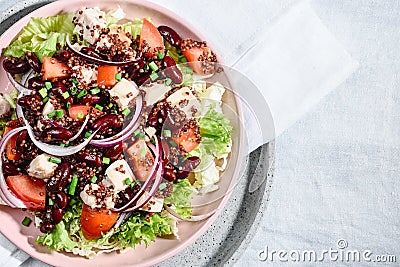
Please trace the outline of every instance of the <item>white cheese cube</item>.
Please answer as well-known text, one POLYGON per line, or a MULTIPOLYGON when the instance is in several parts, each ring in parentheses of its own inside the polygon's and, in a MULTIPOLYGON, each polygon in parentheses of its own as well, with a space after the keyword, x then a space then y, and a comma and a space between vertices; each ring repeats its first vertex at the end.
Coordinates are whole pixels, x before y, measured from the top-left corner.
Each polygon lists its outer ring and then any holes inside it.
POLYGON ((122 110, 129 107, 129 103, 136 97, 138 96, 139 92, 139 91, 135 83, 129 81, 124 78, 119 82, 110 90, 109 91, 111 98, 112 96, 122 110))
POLYGON ((171 105, 171 106, 179 108, 184 111, 187 117, 190 118, 195 117, 197 113, 201 108, 201 105, 197 98, 189 87, 183 87, 169 96, 167 100, 171 105))
POLYGON ((115 203, 112 196, 108 196, 104 199, 98 199, 96 195, 96 193, 100 190, 100 186, 97 184, 87 184, 84 189, 85 190, 81 191, 80 196, 82 200, 86 205, 91 207, 92 209, 97 208, 102 208, 102 203, 104 202, 106 209, 110 209, 114 208, 115 204, 115 203))
MULTIPOLYGON (((140 210, 150 212, 161 212, 163 207, 164 201, 164 199, 162 198, 151 197, 149 201, 143 206, 138 210, 140 210)), ((138 202, 139 204, 142 200, 143 201, 149 196, 147 192, 145 192, 141 197, 138 202)))
POLYGON ((146 94, 145 95, 146 106, 151 106, 153 105, 164 98, 166 93, 171 90, 171 87, 163 84, 154 83, 150 85, 152 86, 147 87, 143 87, 144 90, 146 94))
POLYGON ((118 160, 114 162, 107 168, 105 173, 107 177, 104 181, 103 179, 103 185, 107 187, 113 186, 114 188, 114 192, 117 193, 127 188, 128 186, 125 181, 128 179, 132 182, 135 180, 133 173, 127 162, 124 160, 118 160))
POLYGON ((83 39, 93 45, 99 37, 101 31, 106 25, 106 19, 105 21, 106 14, 97 7, 94 8, 83 8, 78 11, 75 15, 77 24, 74 29, 73 33, 75 33, 83 36, 83 39))
POLYGON ((47 179, 51 177, 54 173, 54 171, 57 167, 58 165, 54 163, 49 161, 50 157, 50 156, 46 154, 42 154, 38 156, 33 160, 32 160, 27 171, 30 176, 41 179, 47 179))

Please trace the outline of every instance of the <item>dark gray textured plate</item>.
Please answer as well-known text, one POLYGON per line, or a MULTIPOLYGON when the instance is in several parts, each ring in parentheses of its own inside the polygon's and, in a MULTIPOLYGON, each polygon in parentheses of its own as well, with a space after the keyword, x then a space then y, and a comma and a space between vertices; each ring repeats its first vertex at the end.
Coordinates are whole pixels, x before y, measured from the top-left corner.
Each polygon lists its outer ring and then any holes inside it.
MULTIPOLYGON (((223 211, 211 227, 193 244, 177 255, 163 262, 158 266, 210 266, 233 265, 247 247, 254 235, 265 210, 271 189, 273 177, 273 163, 275 146, 273 141, 260 147, 249 155, 247 161, 246 168, 242 170, 242 178, 234 190, 230 198, 223 211), (261 182, 259 187, 254 191, 250 193, 249 186, 251 179, 255 179, 261 182)), ((5 12, 0 15, 0 35, 13 24, 21 18, 36 9, 51 1, 32 0, 19 2, 5 12)))

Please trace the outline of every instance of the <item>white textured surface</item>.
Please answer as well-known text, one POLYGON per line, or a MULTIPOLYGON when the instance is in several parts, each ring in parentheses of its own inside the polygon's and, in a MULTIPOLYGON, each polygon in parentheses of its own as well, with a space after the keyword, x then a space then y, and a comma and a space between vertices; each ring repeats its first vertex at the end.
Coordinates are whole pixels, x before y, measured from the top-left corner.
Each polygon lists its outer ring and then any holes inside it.
MULTIPOLYGON (((400 152, 398 148, 400 128, 400 95, 399 90, 400 52, 398 48, 400 21, 398 15, 400 1, 347 1, 314 0, 312 5, 322 20, 361 65, 355 75, 337 90, 330 94, 305 117, 277 139, 277 153, 275 186, 268 209, 258 233, 250 246, 239 261, 237 266, 253 266, 265 264, 257 260, 258 251, 267 245, 272 249, 324 249, 335 246, 336 241, 340 238, 346 239, 351 248, 369 248, 376 253, 399 254, 399 195, 399 181, 398 177, 400 152)), ((244 15, 248 10, 244 7, 220 28, 233 27, 238 20, 242 28, 245 23, 253 24, 257 17, 264 16, 270 18, 281 11, 288 1, 252 1, 259 13, 249 16, 244 15)), ((245 51, 251 46, 235 46, 237 39, 225 39, 221 37, 215 40, 217 46, 229 44, 231 55, 245 51)), ((190 9, 206 10, 200 1, 186 6, 174 5, 175 1, 156 1, 180 9, 183 16, 190 9)), ((4 256, 0 262, 0 266, 16 266, 16 260, 26 255, 17 252, 11 263, 4 256)), ((196 25, 206 25, 207 16, 195 16, 190 21, 196 25)), ((2 1, 1 9, 5 9, 14 2, 2 1)), ((37 262, 29 260, 23 266, 39 266, 37 262)), ((217 15, 221 13, 219 9, 210 7, 211 13, 217 15)), ((3 240, 0 240, 2 246, 13 248, 3 240)), ((210 32, 209 27, 200 28, 204 32, 210 32)), ((231 1, 222 1, 222 4, 231 5, 231 1)), ((242 36, 248 32, 237 31, 242 36)), ((254 36, 249 35, 250 41, 254 41, 254 36)))

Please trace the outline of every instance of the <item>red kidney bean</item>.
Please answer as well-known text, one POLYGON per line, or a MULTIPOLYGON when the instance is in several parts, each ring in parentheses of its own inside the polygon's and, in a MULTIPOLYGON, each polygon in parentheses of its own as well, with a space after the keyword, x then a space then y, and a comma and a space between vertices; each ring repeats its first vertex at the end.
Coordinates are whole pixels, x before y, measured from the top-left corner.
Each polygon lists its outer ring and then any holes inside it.
POLYGON ((73 135, 73 134, 70 130, 60 127, 52 127, 44 130, 42 132, 39 137, 41 141, 46 142, 58 141, 69 140, 73 135))
POLYGON ((112 115, 107 115, 99 118, 95 120, 92 126, 94 130, 101 129, 100 132, 105 132, 109 130, 111 128, 117 128, 122 127, 123 123, 118 117, 117 115, 111 114, 112 115))
POLYGON ((45 83, 41 78, 37 77, 33 77, 28 80, 28 88, 34 90, 39 90, 45 87, 45 83))
POLYGON ((62 50, 64 51, 60 51, 57 56, 58 59, 65 62, 69 60, 71 56, 71 53, 67 50, 62 50))
POLYGON ((105 157, 107 157, 114 161, 118 159, 123 152, 123 146, 122 142, 116 144, 110 148, 105 152, 105 157))
POLYGON ((64 99, 62 95, 63 93, 67 91, 67 90, 64 84, 63 83, 58 81, 59 82, 54 82, 52 85, 52 91, 58 98, 63 99, 64 99))
POLYGON ((63 216, 64 214, 64 210, 59 208, 54 208, 52 211, 52 222, 55 224, 57 224, 62 221, 63 216))
POLYGON ((87 95, 80 99, 80 103, 83 104, 85 104, 94 105, 99 103, 101 99, 101 96, 97 95, 95 95, 87 94, 87 95))
POLYGON ((88 47, 84 47, 79 51, 82 52, 84 54, 85 54, 94 58, 101 59, 103 58, 93 49, 88 47))
POLYGON ((199 157, 193 156, 194 157, 190 157, 185 160, 178 169, 177 172, 177 176, 180 180, 181 179, 188 177, 191 171, 197 167, 200 163, 201 161, 199 157))
POLYGON ((182 40, 180 36, 176 33, 176 31, 169 27, 164 25, 158 27, 158 30, 163 38, 167 41, 173 46, 179 48, 180 48, 182 40))
POLYGON ((63 163, 59 164, 55 172, 55 175, 48 181, 47 185, 47 189, 48 191, 53 193, 60 192, 65 188, 69 181, 71 176, 71 169, 69 163, 65 162, 61 162, 63 163))
POLYGON ((148 125, 157 129, 159 124, 158 120, 158 116, 155 114, 151 113, 148 118, 147 123, 148 125))
POLYGON ((167 180, 171 182, 175 181, 177 177, 176 174, 173 169, 169 168, 164 168, 164 172, 163 177, 167 180))
POLYGON ((101 158, 97 155, 93 153, 91 153, 87 151, 82 150, 75 154, 76 159, 79 161, 86 162, 87 165, 91 166, 98 167, 102 166, 102 162, 101 158))
POLYGON ((164 71, 166 76, 172 80, 175 84, 179 84, 182 83, 183 77, 182 78, 182 73, 178 68, 176 65, 175 61, 169 56, 165 56, 162 62, 162 66, 165 71, 164 71))
POLYGON ((162 139, 161 144, 163 151, 164 162, 165 164, 169 162, 168 160, 170 156, 170 148, 167 142, 168 141, 163 140, 162 139))
POLYGON ((139 76, 133 77, 130 78, 133 79, 135 83, 139 86, 143 85, 145 82, 150 81, 150 77, 151 73, 149 70, 148 72, 146 72, 139 76))
POLYGON ((26 59, 31 68, 36 72, 39 73, 41 72, 42 65, 39 59, 34 52, 27 51, 26 54, 26 59))
POLYGON ((26 58, 15 59, 17 58, 6 58, 3 62, 3 66, 6 71, 12 74, 21 74, 26 72, 30 69, 30 65, 29 64, 25 59, 26 58))
POLYGON ((68 197, 64 192, 60 192, 55 195, 55 205, 56 207, 61 209, 65 209, 68 203, 69 198, 68 197))
POLYGON ((43 222, 40 227, 40 231, 43 233, 48 233, 52 232, 55 226, 55 225, 50 222, 43 222))
POLYGON ((26 95, 19 98, 18 97, 17 104, 24 108, 31 110, 37 110, 41 107, 42 101, 40 97, 36 94, 32 94, 30 95, 26 95))
POLYGON ((26 141, 27 137, 27 131, 25 130, 18 133, 16 139, 16 149, 19 154, 24 154, 25 150, 23 144, 22 146, 23 141, 26 141))
POLYGON ((20 173, 15 165, 14 165, 10 163, 3 163, 2 169, 3 173, 5 176, 9 176, 18 175, 20 173))

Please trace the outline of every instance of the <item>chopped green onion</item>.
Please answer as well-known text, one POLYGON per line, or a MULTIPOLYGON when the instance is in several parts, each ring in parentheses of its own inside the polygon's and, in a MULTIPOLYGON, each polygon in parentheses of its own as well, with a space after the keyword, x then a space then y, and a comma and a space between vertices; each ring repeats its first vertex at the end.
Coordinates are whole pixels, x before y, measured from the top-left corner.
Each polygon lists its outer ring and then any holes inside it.
POLYGON ((163 55, 162 51, 158 50, 158 56, 157 54, 158 59, 163 59, 164 57, 164 53, 163 55))
POLYGON ((97 181, 97 177, 95 176, 93 176, 90 180, 91 183, 95 183, 97 181))
POLYGON ((49 197, 48 204, 49 206, 53 206, 54 205, 54 201, 50 198, 49 197))
POLYGON ((92 89, 91 90, 91 94, 95 95, 96 94, 100 93, 102 91, 97 87, 92 89))
POLYGON ((80 98, 85 97, 83 96, 87 95, 88 91, 87 93, 87 90, 82 90, 78 95, 77 97, 80 98))
POLYGON ((144 158, 145 157, 147 153, 146 149, 141 149, 139 153, 142 158, 144 158))
POLYGON ((158 190, 160 190, 160 191, 166 188, 166 186, 167 188, 166 183, 161 183, 159 186, 158 190))
POLYGON ((67 109, 71 108, 71 103, 69 102, 68 101, 66 105, 67 109))
POLYGON ((125 108, 122 112, 122 113, 124 116, 128 116, 130 113, 131 112, 129 108, 125 108))
POLYGON ((164 137, 169 138, 171 137, 171 131, 169 130, 164 130, 164 137))
POLYGON ((133 136, 137 136, 141 133, 140 129, 136 129, 133 133, 133 136))
POLYGON ((184 55, 180 55, 182 56, 179 56, 178 60, 180 61, 178 62, 184 63, 188 62, 187 61, 186 57, 184 55))
POLYGON ((150 79, 153 81, 154 81, 158 78, 158 74, 157 73, 153 73, 150 75, 150 79))
POLYGON ((57 113, 56 111, 53 111, 48 114, 47 115, 48 118, 54 117, 57 113))
POLYGON ((69 204, 72 205, 73 205, 78 202, 73 198, 71 199, 69 204))
POLYGON ((75 78, 72 79, 73 84, 78 85, 78 80, 75 78))
POLYGON ((78 113, 77 116, 80 120, 81 119, 85 117, 86 116, 82 113, 78 113))
POLYGON ((103 157, 102 162, 104 164, 109 164, 110 162, 110 158, 106 157, 103 157))
POLYGON ((76 187, 78 182, 78 178, 77 176, 73 176, 72 179, 69 189, 69 193, 70 195, 74 195, 75 193, 76 187))
POLYGON ((131 178, 126 178, 124 181, 124 183, 127 185, 129 185, 133 182, 129 179, 131 178))
POLYGON ((165 83, 168 87, 172 82, 173 81, 169 78, 167 78, 165 83))
POLYGON ((95 107, 97 109, 101 111, 103 110, 103 107, 100 105, 96 104, 95 107))
POLYGON ((138 184, 140 183, 136 180, 132 182, 130 186, 133 187, 137 185, 138 184))
POLYGON ((45 88, 43 88, 39 90, 39 94, 43 97, 41 98, 45 98, 47 95, 47 89, 45 88))
POLYGON ((155 71, 154 72, 158 70, 158 68, 157 64, 153 61, 149 63, 149 68, 150 66, 151 70, 155 71))
POLYGON ((137 137, 140 139, 144 139, 145 135, 144 133, 140 132, 137 137))
POLYGON ((143 68, 145 71, 149 70, 149 65, 146 63, 143 68))
POLYGON ((64 111, 62 110, 57 110, 56 113, 58 118, 62 118, 64 115, 64 111))
POLYGON ((63 143, 62 144, 61 142, 60 147, 66 147, 67 145, 63 143))
POLYGON ((86 132, 85 135, 86 138, 88 138, 92 135, 91 134, 90 132, 86 132))
POLYGON ((65 99, 67 99, 70 95, 68 91, 67 91, 63 93, 62 92, 62 97, 65 99))
POLYGON ((78 90, 78 88, 74 87, 73 89, 72 87, 71 94, 72 95, 76 95, 76 94, 78 90))
POLYGON ((49 99, 48 95, 47 97, 45 97, 42 101, 43 103, 47 103, 49 99))
POLYGON ((32 220, 30 218, 26 217, 25 217, 21 223, 23 223, 21 224, 27 227, 31 224, 32 220))
POLYGON ((118 81, 118 82, 122 80, 121 74, 119 73, 118 72, 115 76, 116 81, 118 81))
POLYGON ((52 86, 51 82, 46 81, 45 83, 45 87, 48 89, 51 89, 52 87, 52 86))
POLYGON ((51 157, 49 158, 49 162, 55 163, 58 164, 59 164, 63 161, 59 158, 51 157))
POLYGON ((111 108, 113 107, 113 103, 109 103, 108 107, 111 108))

